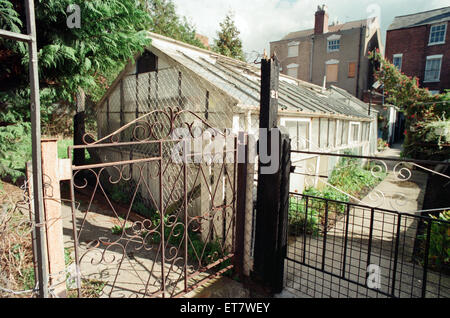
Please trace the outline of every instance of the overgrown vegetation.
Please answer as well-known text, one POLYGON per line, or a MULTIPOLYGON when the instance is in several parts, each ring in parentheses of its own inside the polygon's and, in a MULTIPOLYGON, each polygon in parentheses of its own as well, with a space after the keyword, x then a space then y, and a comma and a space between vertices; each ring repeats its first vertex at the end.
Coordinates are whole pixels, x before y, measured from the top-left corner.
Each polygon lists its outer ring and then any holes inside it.
MULTIPOLYGON (((29 220, 28 211, 23 201, 22 193, 18 188, 8 184, 4 184, 5 190, 0 192, 0 287, 16 291, 30 290, 34 288, 34 270, 32 258, 31 235, 31 228, 29 220)), ((30 297, 31 293, 16 295, 0 291, 0 297, 30 297)))
POLYGON ((313 235, 319 235, 321 229, 325 225, 325 221, 326 200, 333 200, 328 202, 328 226, 335 222, 339 216, 345 213, 346 203, 352 201, 352 197, 361 199, 380 183, 387 176, 386 172, 378 169, 373 164, 369 163, 362 165, 361 159, 344 157, 340 159, 327 181, 331 185, 326 185, 321 191, 313 187, 309 187, 304 190, 303 195, 314 197, 308 199, 308 207, 306 210, 306 198, 302 196, 291 196, 290 200, 289 215, 290 232, 295 235, 304 232, 306 227, 306 232, 313 235))
MULTIPOLYGON (((436 221, 425 221, 425 225, 431 222, 430 243, 429 252, 428 257, 429 265, 434 268, 439 269, 445 268, 447 271, 450 270, 450 226, 448 222, 450 222, 450 211, 446 211, 441 213, 437 217, 433 216, 431 217, 436 221)), ((427 239, 427 233, 418 236, 422 246, 424 246, 427 239)), ((421 261, 423 262, 423 257, 421 257, 421 261)))
MULTIPOLYGON (((35 1, 37 31, 39 31, 38 46, 42 135, 70 135, 73 129, 72 118, 76 102, 77 92, 81 89, 86 93, 89 107, 101 97, 118 72, 128 60, 150 43, 145 31, 150 27, 150 18, 144 8, 133 0, 101 0, 83 1, 78 4, 81 10, 81 28, 68 28, 66 22, 70 13, 65 9, 74 2, 67 0, 35 1)), ((0 157, 0 177, 11 176, 15 178, 23 174, 26 160, 30 158, 30 94, 28 74, 28 52, 24 43, 8 40, 0 42, 0 138, 2 146, 0 157)), ((26 29, 23 1, 13 0, 3 0, 1 9, 0 25, 11 31, 24 33, 26 29)))
MULTIPOLYGON (((102 294, 103 290, 106 285, 106 283, 102 281, 93 279, 82 279, 81 286, 81 298, 99 298, 102 294)), ((73 289, 68 291, 68 295, 66 295, 70 298, 77 298, 78 296, 78 291, 75 289, 73 289)))
POLYGON ((433 95, 429 92, 427 88, 421 88, 418 77, 410 77, 399 71, 398 68, 384 58, 378 50, 369 54, 369 58, 380 66, 375 71, 375 79, 379 81, 384 85, 384 89, 386 96, 386 102, 396 106, 404 113, 406 121, 405 125, 406 126, 403 156, 417 159, 440 160, 444 160, 450 158, 450 146, 446 138, 445 128, 450 131, 449 121, 448 123, 450 96, 450 92, 448 89, 445 94, 433 95), (444 131, 441 126, 445 125, 444 131), (431 137, 438 135, 440 137, 431 137), (435 129, 437 125, 439 128, 435 129))

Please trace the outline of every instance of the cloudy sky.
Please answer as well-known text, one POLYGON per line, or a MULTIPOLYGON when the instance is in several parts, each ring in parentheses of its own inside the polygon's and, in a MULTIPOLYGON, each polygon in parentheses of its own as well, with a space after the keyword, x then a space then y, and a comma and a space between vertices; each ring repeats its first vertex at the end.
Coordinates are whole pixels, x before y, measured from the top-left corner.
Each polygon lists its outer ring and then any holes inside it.
POLYGON ((281 39, 287 33, 304 29, 311 29, 314 25, 314 14, 318 5, 323 4, 327 5, 330 18, 330 22, 336 19, 340 22, 345 22, 363 19, 376 15, 380 17, 382 37, 384 43, 386 29, 392 21, 395 16, 404 15, 448 6, 448 0, 174 0, 179 14, 184 15, 196 26, 198 32, 209 37, 211 44, 221 22, 229 10, 234 11, 236 24, 241 33, 245 52, 249 53, 253 51, 262 52, 265 48, 269 51, 269 42, 281 39))

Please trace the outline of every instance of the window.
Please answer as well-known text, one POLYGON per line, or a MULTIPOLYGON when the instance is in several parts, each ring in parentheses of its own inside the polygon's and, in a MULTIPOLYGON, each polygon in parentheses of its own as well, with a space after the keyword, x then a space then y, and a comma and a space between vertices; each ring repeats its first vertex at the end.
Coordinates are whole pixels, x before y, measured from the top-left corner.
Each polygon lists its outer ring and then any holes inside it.
POLYGON ((331 60, 326 62, 326 81, 329 82, 337 82, 338 80, 338 66, 339 61, 335 60, 331 60))
POLYGON ((349 145, 350 144, 358 143, 360 140, 360 123, 356 123, 352 122, 353 123, 350 123, 349 141, 349 145))
POLYGON ((394 54, 393 57, 393 61, 394 67, 395 65, 400 72, 402 68, 402 58, 403 54, 394 54))
POLYGON ((436 55, 432 56, 428 56, 427 58, 425 70, 424 82, 439 82, 440 80, 440 76, 442 60, 443 55, 436 55))
POLYGON ((290 42, 288 45, 288 57, 297 57, 298 55, 299 50, 299 46, 300 42, 290 42))
POLYGON ((435 25, 431 26, 430 32, 429 45, 443 44, 445 41, 447 22, 443 24, 435 25))
POLYGON ((309 119, 291 118, 281 118, 281 125, 287 127, 290 138, 291 136, 292 148, 294 150, 302 150, 309 149, 310 145, 310 123, 309 119))
POLYGON ((340 47, 340 40, 329 40, 328 43, 328 52, 334 52, 339 51, 340 47))
POLYGON ((354 78, 356 75, 356 62, 350 62, 348 66, 348 77, 350 78, 354 78))
POLYGON ((292 77, 297 78, 298 76, 298 64, 289 64, 287 67, 287 75, 292 77))

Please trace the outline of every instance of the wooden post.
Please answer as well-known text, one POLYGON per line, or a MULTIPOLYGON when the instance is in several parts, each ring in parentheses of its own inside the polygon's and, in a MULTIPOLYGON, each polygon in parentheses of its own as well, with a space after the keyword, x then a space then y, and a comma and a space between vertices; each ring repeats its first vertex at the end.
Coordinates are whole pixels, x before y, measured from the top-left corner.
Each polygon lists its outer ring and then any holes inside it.
POLYGON ((283 285, 284 258, 287 244, 287 222, 290 163, 290 143, 289 136, 277 129, 278 106, 279 62, 274 58, 261 60, 261 94, 260 117, 260 128, 268 129, 267 146, 261 147, 262 138, 260 133, 259 149, 266 148, 272 157, 278 155, 279 165, 274 173, 270 174, 261 173, 261 168, 272 164, 259 161, 255 239, 254 266, 253 278, 260 282, 273 293, 281 292, 283 285), (278 150, 272 143, 272 135, 276 134, 279 144, 278 150))
POLYGON ((248 145, 248 136, 244 133, 240 131, 238 138, 237 153, 238 151, 237 178, 237 189, 236 198, 237 202, 236 207, 236 244, 234 262, 235 267, 240 279, 242 280, 244 275, 244 266, 245 244, 246 213, 247 191, 248 184, 247 183, 248 145))
MULTIPOLYGON (((80 88, 77 97, 77 112, 74 118, 74 145, 83 145, 83 137, 85 134, 85 95, 84 91, 80 88)), ((74 153, 73 162, 75 166, 80 166, 85 164, 85 149, 74 149, 74 153)))
POLYGON ((42 165, 44 190, 44 203, 47 245, 48 263, 50 280, 50 284, 56 297, 66 297, 66 279, 63 234, 63 226, 61 206, 60 181, 61 179, 60 173, 56 139, 47 139, 42 141, 41 145, 42 159, 42 165))

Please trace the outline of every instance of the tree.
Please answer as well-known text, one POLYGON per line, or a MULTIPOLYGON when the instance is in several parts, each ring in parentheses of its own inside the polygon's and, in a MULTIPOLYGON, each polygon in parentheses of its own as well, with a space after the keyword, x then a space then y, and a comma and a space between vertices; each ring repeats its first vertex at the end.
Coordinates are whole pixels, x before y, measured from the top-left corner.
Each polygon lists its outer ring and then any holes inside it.
POLYGON ((245 58, 242 46, 242 42, 239 36, 240 32, 237 28, 233 19, 234 17, 233 13, 229 12, 226 16, 223 22, 220 23, 220 30, 217 34, 218 38, 214 40, 214 45, 213 50, 218 53, 227 56, 244 61, 245 58))
POLYGON ((196 46, 201 48, 205 48, 203 44, 196 38, 196 31, 194 26, 188 22, 187 18, 185 17, 180 18, 177 14, 175 5, 172 0, 148 0, 147 5, 151 20, 150 31, 196 46))
MULTIPOLYGON (((41 99, 41 112, 43 132, 48 134, 71 126, 71 116, 67 116, 75 106, 76 94, 81 87, 93 101, 98 100, 104 93, 108 85, 127 61, 151 43, 147 35, 151 20, 145 8, 134 0, 101 0, 79 1, 81 23, 81 27, 70 28, 67 23, 70 13, 66 11, 73 0, 37 0, 35 4, 41 99), (47 128, 50 127, 57 127, 56 131, 47 128)), ((29 108, 28 53, 24 44, 8 40, 0 40, 0 139, 4 146, 0 154, 0 174, 16 175, 20 165, 24 165, 22 160, 12 158, 23 151, 27 152, 29 148, 20 146, 28 143, 30 131, 29 127, 30 113, 29 108)), ((0 7, 0 26, 12 31, 25 33, 26 27, 23 0, 2 0, 0 7)))
POLYGON ((405 138, 403 156, 419 159, 432 159, 439 160, 448 159, 450 152, 450 147, 443 145, 450 141, 450 137, 447 141, 444 134, 442 136, 436 131, 450 131, 450 123, 448 116, 450 112, 449 101, 450 93, 436 95, 432 95, 427 88, 420 88, 418 77, 410 77, 399 71, 397 67, 384 58, 378 50, 374 52, 370 52, 369 58, 380 66, 374 72, 375 79, 383 83, 387 102, 400 108, 405 115, 406 123, 405 138))

